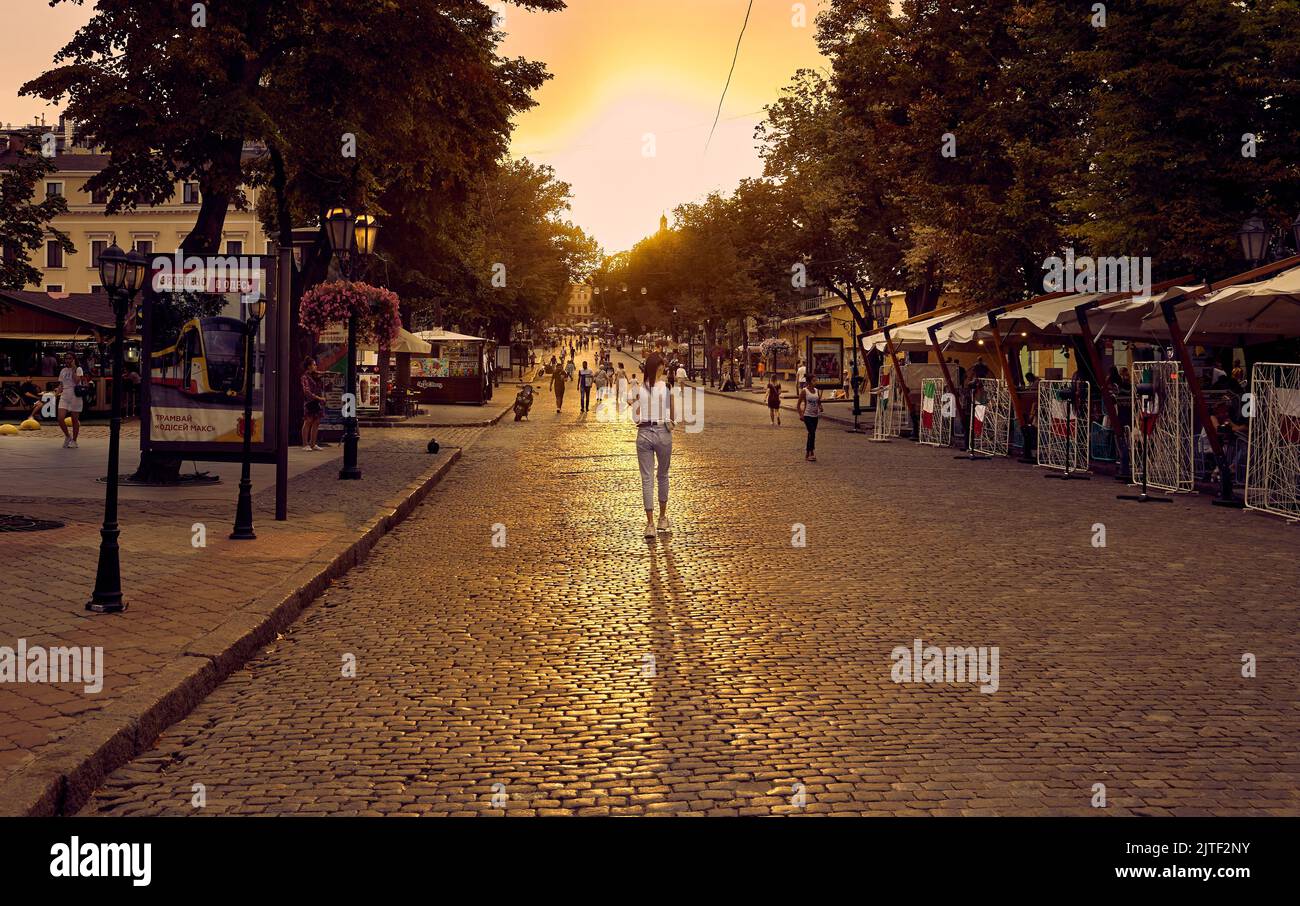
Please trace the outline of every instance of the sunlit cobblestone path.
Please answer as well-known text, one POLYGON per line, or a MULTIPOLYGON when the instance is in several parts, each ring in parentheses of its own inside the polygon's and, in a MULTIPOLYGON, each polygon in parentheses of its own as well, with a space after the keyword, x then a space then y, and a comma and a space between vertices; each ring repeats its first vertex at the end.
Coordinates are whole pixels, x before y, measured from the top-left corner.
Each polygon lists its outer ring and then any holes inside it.
POLYGON ((1263 516, 1214 509, 1202 498, 1151 509, 1113 499, 1120 486, 1107 479, 1065 486, 1019 464, 955 462, 950 452, 898 442, 876 446, 825 423, 816 465, 803 462, 803 429, 788 412, 782 429, 769 428, 763 408, 710 396, 702 434, 675 434, 672 536, 644 541, 632 429, 580 418, 574 391, 560 416, 543 393, 529 423, 504 422, 484 434, 419 510, 303 616, 290 633, 163 736, 155 752, 113 773, 87 811, 111 814, 856 814, 1300 814, 1300 721, 1297 703, 1298 530, 1263 516), (984 695, 974 682, 895 684, 890 651, 920 638, 929 646, 999 646, 998 690, 984 695), (1244 654, 1256 656, 1258 677, 1242 677, 1244 654), (1106 526, 1106 547, 1093 546, 1097 523, 1106 526), (504 526, 506 547, 493 547, 494 526, 504 526), (1106 808, 1092 808, 1099 784, 1105 784, 1106 808), (206 806, 194 809, 195 784, 203 784, 206 806), (792 546, 800 525, 807 547, 792 546))

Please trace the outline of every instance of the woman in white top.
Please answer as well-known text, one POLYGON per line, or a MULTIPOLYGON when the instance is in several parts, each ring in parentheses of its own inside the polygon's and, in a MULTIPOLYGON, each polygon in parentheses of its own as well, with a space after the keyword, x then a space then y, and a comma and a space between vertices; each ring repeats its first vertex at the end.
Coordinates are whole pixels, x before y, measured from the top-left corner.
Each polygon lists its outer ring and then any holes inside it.
POLYGON ((822 406, 820 395, 813 378, 809 376, 805 380, 804 386, 799 391, 797 406, 798 414, 803 420, 807 428, 806 461, 816 462, 815 449, 815 442, 817 426, 822 406))
POLYGON ((76 394, 77 387, 85 385, 85 378, 83 369, 77 365, 75 357, 70 351, 65 357, 65 366, 57 376, 61 386, 57 409, 58 424, 65 436, 64 448, 78 448, 77 440, 79 436, 80 416, 84 406, 83 398, 76 394), (71 434, 65 420, 70 417, 72 423, 71 434))
POLYGON ((660 515, 657 530, 666 533, 672 530, 667 512, 669 496, 669 470, 672 448, 672 430, 675 417, 674 401, 666 383, 658 377, 664 363, 658 355, 652 354, 645 363, 645 379, 631 392, 636 394, 629 399, 637 428, 636 450, 642 483, 643 501, 646 514, 645 538, 654 538, 656 534, 654 515, 655 489, 657 484, 660 515))

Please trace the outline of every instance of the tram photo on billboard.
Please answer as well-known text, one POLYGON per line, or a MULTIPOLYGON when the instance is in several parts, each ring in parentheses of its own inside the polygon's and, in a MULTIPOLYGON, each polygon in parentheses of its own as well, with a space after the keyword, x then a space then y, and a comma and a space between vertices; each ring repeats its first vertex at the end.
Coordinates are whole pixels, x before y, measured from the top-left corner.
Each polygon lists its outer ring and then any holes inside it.
POLYGON ((200 458, 238 456, 243 440, 247 369, 252 369, 252 450, 264 456, 273 450, 275 394, 267 391, 274 358, 276 320, 261 319, 250 337, 251 307, 271 291, 267 261, 259 256, 186 258, 180 267, 180 254, 174 257, 156 256, 145 290, 142 361, 147 363, 142 396, 142 444, 145 449, 200 458))

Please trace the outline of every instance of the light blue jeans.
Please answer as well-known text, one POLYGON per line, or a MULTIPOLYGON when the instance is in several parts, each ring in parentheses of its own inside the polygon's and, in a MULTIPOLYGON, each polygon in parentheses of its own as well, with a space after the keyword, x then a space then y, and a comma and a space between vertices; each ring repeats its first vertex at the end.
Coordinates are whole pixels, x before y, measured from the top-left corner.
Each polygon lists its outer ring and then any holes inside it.
POLYGON ((663 425, 638 426, 636 449, 642 483, 644 509, 648 512, 654 511, 655 501, 654 493, 657 476, 659 502, 666 503, 669 497, 669 470, 672 448, 672 433, 663 425))

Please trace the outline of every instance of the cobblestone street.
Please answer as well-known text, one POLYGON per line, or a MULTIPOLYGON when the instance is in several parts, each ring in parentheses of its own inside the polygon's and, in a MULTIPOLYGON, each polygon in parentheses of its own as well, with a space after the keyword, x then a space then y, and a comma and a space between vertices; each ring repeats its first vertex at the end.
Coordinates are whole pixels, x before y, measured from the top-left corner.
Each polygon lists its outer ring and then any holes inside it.
POLYGON ((308 610, 282 639, 237 672, 145 755, 112 774, 83 814, 728 815, 1300 814, 1300 713, 1297 709, 1297 529, 1269 517, 1214 508, 1202 497, 1153 508, 1115 500, 1115 481, 1044 482, 1041 470, 1007 461, 972 464, 901 440, 879 445, 825 422, 815 465, 803 462, 804 429, 787 409, 781 429, 769 427, 764 408, 711 395, 704 402, 704 431, 674 433, 671 536, 644 540, 633 427, 580 416, 574 389, 557 417, 550 393, 541 394, 530 421, 488 428, 420 507, 308 610), (996 692, 982 694, 977 683, 894 683, 891 651, 918 638, 927 646, 998 646, 1001 670, 996 692), (1247 653, 1258 659, 1258 677, 1241 675, 1247 653), (1102 783, 1107 807, 1092 807, 1102 783))

